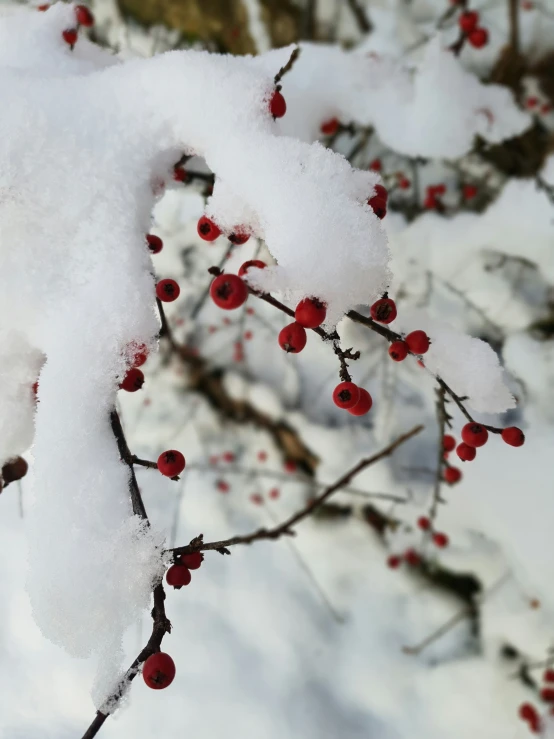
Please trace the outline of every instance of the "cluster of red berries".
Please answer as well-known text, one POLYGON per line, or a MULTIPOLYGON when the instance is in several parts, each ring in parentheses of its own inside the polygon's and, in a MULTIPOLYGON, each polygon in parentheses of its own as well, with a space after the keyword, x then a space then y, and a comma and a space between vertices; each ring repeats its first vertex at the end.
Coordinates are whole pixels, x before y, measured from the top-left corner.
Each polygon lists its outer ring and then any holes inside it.
POLYGON ((135 392, 141 389, 144 383, 144 374, 139 368, 147 361, 148 355, 148 350, 145 344, 132 343, 127 349, 126 353, 129 365, 129 369, 120 385, 120 389, 130 392, 135 392))
POLYGON ((307 341, 307 336, 306 329, 316 329, 325 321, 326 315, 326 304, 314 297, 303 299, 297 306, 295 312, 295 321, 282 329, 279 334, 278 341, 282 349, 288 353, 298 353, 304 349, 307 341))
MULTIPOLYGON (((78 31, 80 26, 89 28, 93 26, 94 22, 94 17, 89 8, 84 5, 76 5, 75 9, 76 27, 73 27, 66 29, 62 32, 62 37, 72 50, 78 39, 78 31)), ((42 12, 47 11, 51 4, 42 4, 37 7, 37 9, 42 12)))
POLYGON ((345 381, 338 384, 333 391, 333 400, 336 406, 347 411, 352 415, 357 416, 361 416, 367 414, 371 408, 373 403, 372 398, 368 391, 349 381, 345 381))
MULTIPOLYGON (((521 719, 527 723, 531 732, 536 734, 540 733, 542 728, 539 713, 536 707, 529 703, 523 703, 519 709, 519 715, 521 719)), ((554 716, 554 669, 548 667, 544 672, 542 678, 544 684, 540 692, 540 696, 541 700, 550 705, 550 713, 554 716)))
POLYGON ((424 208, 430 210, 436 210, 442 208, 442 204, 441 197, 446 194, 446 187, 443 183, 436 185, 431 185, 426 188, 426 196, 424 202, 424 208))
POLYGON ((466 10, 462 12, 458 18, 458 24, 467 41, 475 48, 479 49, 483 47, 488 43, 489 35, 487 29, 479 26, 479 12, 466 10))
MULTIPOLYGON (((404 339, 391 342, 389 349, 389 355, 393 360, 398 362, 402 361, 411 353, 417 355, 423 355, 428 351, 430 344, 429 338, 425 332, 421 330, 416 330, 406 335, 404 339)), ((396 303, 386 295, 377 301, 370 307, 370 315, 373 320, 380 323, 388 324, 395 320, 397 316, 396 303)))
MULTIPOLYGON (((162 302, 173 302, 180 296, 180 288, 177 282, 172 279, 163 279, 156 284, 156 297, 162 302)), ((147 234, 146 239, 147 245, 150 252, 153 255, 159 254, 163 248, 163 242, 161 238, 153 234, 147 234)))
MULTIPOLYGON (((198 235, 205 241, 213 242, 221 235, 222 231, 214 221, 206 216, 202 216, 199 220, 197 226, 198 235)), ((228 239, 235 245, 243 245, 249 240, 250 234, 242 227, 238 226, 233 229, 233 231, 228 234, 228 239)))
POLYGON ((553 105, 549 102, 543 102, 542 104, 538 97, 534 96, 529 96, 525 102, 525 105, 528 110, 532 111, 541 115, 548 115, 553 109, 553 105))
POLYGON ((166 582, 175 589, 179 589, 190 584, 192 577, 189 571, 199 569, 204 559, 204 555, 200 552, 192 552, 194 553, 180 555, 175 563, 168 570, 166 574, 166 582))
POLYGON ((409 548, 401 555, 390 555, 387 559, 387 566, 392 569, 397 569, 401 565, 403 561, 411 567, 416 567, 420 565, 422 560, 421 555, 413 548, 409 548))
POLYGON ((432 524, 431 520, 427 517, 423 516, 418 518, 417 525, 419 529, 425 532, 432 532, 432 540, 435 545, 439 548, 443 548, 447 547, 449 543, 449 539, 447 535, 441 532, 433 531, 432 524))

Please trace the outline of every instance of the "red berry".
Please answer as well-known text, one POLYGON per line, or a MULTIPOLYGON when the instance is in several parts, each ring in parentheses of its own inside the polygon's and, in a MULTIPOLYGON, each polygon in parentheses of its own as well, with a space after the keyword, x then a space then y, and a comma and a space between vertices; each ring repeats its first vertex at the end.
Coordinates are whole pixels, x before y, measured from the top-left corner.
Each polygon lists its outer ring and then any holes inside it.
POLYGON ((394 361, 399 362, 404 360, 407 356, 409 352, 406 342, 399 340, 391 343, 388 350, 389 355, 394 361))
POLYGON ((349 413, 355 416, 360 416, 364 415, 368 413, 372 406, 372 398, 368 391, 363 388, 359 388, 360 397, 357 403, 352 407, 347 409, 349 413))
POLYGON ((462 442, 457 446, 456 452, 459 458, 463 461, 473 461, 476 456, 476 450, 474 446, 471 446, 464 442, 462 442))
POLYGON ((400 566, 401 562, 401 558, 397 555, 390 555, 387 559, 387 566, 392 569, 396 569, 400 566))
POLYGON ((147 234, 146 239, 150 253, 152 254, 156 254, 160 253, 163 248, 163 242, 161 238, 155 235, 151 234, 147 234))
POLYGON ((374 186, 376 198, 377 197, 383 199, 386 203, 388 200, 388 192, 384 186, 380 184, 377 184, 374 186))
POLYGON ((462 477, 462 473, 458 468, 454 467, 447 467, 444 472, 444 480, 449 484, 453 485, 460 481, 462 477))
POLYGON ((72 47, 74 46, 78 38, 78 34, 76 29, 67 29, 62 32, 63 38, 66 43, 72 47))
POLYGON ((387 211, 386 208, 387 204, 386 200, 375 195, 370 199, 368 200, 368 204, 373 210, 375 214, 379 219, 383 219, 385 216, 387 211))
POLYGON ((157 652, 149 657, 145 662, 143 668, 143 678, 148 687, 155 689, 163 689, 169 686, 172 682, 175 676, 176 671, 174 661, 167 653, 161 652, 157 652))
POLYGON ((297 305, 295 312, 295 321, 305 328, 311 329, 319 327, 324 321, 326 316, 326 304, 320 301, 316 298, 306 298, 297 305))
POLYGON ((378 300, 370 307, 370 314, 372 319, 381 323, 390 324, 397 316, 397 312, 395 302, 391 299, 386 297, 378 300))
POLYGON ((256 259, 252 260, 249 260, 242 264, 238 272, 239 277, 244 277, 247 273, 248 270, 252 267, 262 269, 267 266, 263 261, 256 259))
POLYGON ((469 32, 468 39, 469 43, 475 48, 482 48, 487 44, 489 36, 487 29, 483 28, 477 28, 470 33, 469 32))
POLYGON ((474 11, 466 11, 461 13, 458 19, 459 26, 464 33, 469 34, 476 28, 479 21, 479 14, 474 11))
POLYGON ((141 389, 144 383, 144 375, 141 370, 134 368, 129 369, 120 385, 120 389, 124 390, 128 392, 135 392, 141 389))
POLYGON ((334 135, 338 130, 340 124, 338 118, 335 117, 325 121, 321 125, 320 130, 321 128, 321 133, 327 136, 334 135))
POLYGON ((34 382, 31 387, 32 389, 32 391, 35 397, 38 395, 39 383, 38 379, 37 381, 34 382))
POLYGON ((191 574, 188 568, 181 564, 173 564, 168 570, 166 574, 166 580, 167 584, 177 589, 187 585, 191 582, 191 574))
POLYGON ((175 166, 173 172, 173 179, 175 182, 179 182, 183 183, 187 181, 188 175, 185 169, 181 166, 175 166))
POLYGON ((290 459, 288 459, 284 464, 284 468, 286 472, 291 473, 291 474, 296 472, 297 470, 297 465, 295 461, 290 459))
POLYGON ((148 355, 148 350, 145 344, 132 344, 130 347, 128 356, 130 357, 130 362, 131 366, 136 368, 141 366, 147 361, 148 355))
POLYGON ((274 500, 279 498, 280 496, 280 492, 278 488, 272 488, 269 493, 269 497, 274 500))
POLYGON ((283 117, 285 115, 287 108, 285 99, 279 90, 275 90, 271 98, 269 105, 269 109, 271 114, 275 119, 283 117))
POLYGON ((239 230, 235 230, 228 237, 229 241, 235 245, 241 245, 245 243, 250 239, 250 235, 239 230))
POLYGON ((307 341, 307 337, 305 329, 298 323, 295 322, 288 325, 281 330, 278 337, 278 342, 282 349, 288 353, 298 353, 303 350, 307 341))
POLYGON ((92 13, 89 8, 83 5, 77 5, 75 8, 76 19, 79 24, 85 27, 89 27, 93 26, 94 22, 94 17, 92 13))
POLYGON ((340 382, 335 388, 333 392, 333 401, 340 409, 350 409, 354 408, 360 399, 360 388, 351 382, 340 382))
POLYGON ((399 188, 404 190, 409 189, 411 185, 411 181, 407 178, 403 176, 399 179, 398 184, 399 188))
POLYGON ((421 562, 421 556, 417 551, 410 547, 403 555, 405 562, 411 566, 418 566, 421 562))
POLYGON ((439 548, 444 548, 449 544, 449 540, 446 534, 438 532, 433 534, 433 541, 435 545, 439 548))
POLYGON ((526 99, 526 107, 531 109, 537 107, 539 101, 537 97, 532 96, 526 99))
POLYGON ((442 196, 446 194, 446 186, 444 183, 440 183, 437 185, 432 185, 427 188, 427 192, 429 195, 442 196))
POLYGON ((190 570, 194 570, 199 569, 204 559, 204 555, 200 552, 195 552, 188 554, 182 554, 179 559, 180 563, 190 570))
POLYGON ((229 484, 225 481, 220 479, 217 483, 217 488, 220 492, 224 493, 228 492, 230 488, 229 484))
POLYGON ((502 430, 501 436, 504 442, 510 445, 515 447, 519 447, 523 445, 525 441, 525 436, 523 432, 517 427, 509 427, 502 430))
POLYGON ((417 330, 408 334, 405 339, 409 349, 412 353, 420 355, 425 353, 428 351, 430 343, 428 336, 423 330, 417 330))
POLYGON ((477 196, 478 192, 478 188, 474 185, 469 184, 465 184, 462 188, 462 195, 465 200, 470 200, 477 196))
POLYGON ((237 309, 246 302, 248 295, 248 290, 245 284, 241 278, 232 274, 221 274, 214 279, 210 287, 210 295, 215 304, 222 309, 229 310, 237 309))
POLYGON ((261 494, 257 493, 253 493, 250 497, 251 502, 256 505, 262 505, 263 503, 263 498, 261 494))
POLYGON ((417 522, 418 527, 422 530, 425 531, 429 530, 431 527, 431 523, 428 517, 420 517, 417 522))
POLYGON ((200 237, 204 240, 209 241, 213 241, 217 239, 221 233, 221 230, 219 228, 212 220, 205 216, 202 216, 199 220, 197 226, 197 231, 200 237))
POLYGON ((543 674, 543 681, 549 683, 554 683, 554 669, 550 668, 545 670, 543 674))
POLYGON ((172 279, 164 279, 156 284, 156 294, 158 299, 162 302, 174 302, 179 296, 180 292, 180 288, 177 282, 172 279))
POLYGON ((223 460, 226 462, 230 463, 234 461, 235 459, 235 455, 234 453, 229 451, 230 452, 225 452, 222 456, 223 460))
POLYGON ((528 703, 523 703, 520 707, 518 712, 521 719, 529 723, 531 731, 538 732, 540 724, 539 716, 537 710, 533 705, 528 703))
POLYGON ((174 477, 180 474, 185 468, 186 463, 183 454, 176 450, 169 450, 162 453, 159 457, 157 462, 157 466, 162 475, 169 477, 174 477))
POLYGON ((380 159, 376 158, 370 163, 369 168, 371 170, 375 171, 380 172, 382 168, 382 163, 380 159))
POLYGON ((37 10, 43 12, 45 12, 50 6, 50 4, 42 4, 38 6, 37 5, 37 10))
POLYGON ((425 209, 431 210, 436 209, 438 205, 438 201, 434 195, 427 195, 427 196, 424 201, 423 205, 425 209))
POLYGON ((471 422, 464 425, 461 431, 461 436, 464 442, 470 446, 475 447, 481 447, 488 441, 488 432, 486 428, 480 424, 471 422))
POLYGON ((258 452, 257 457, 260 462, 265 462, 267 459, 267 452, 263 451, 258 452))
POLYGON ((554 701, 554 688, 550 687, 544 687, 541 691, 540 695, 542 700, 546 702, 553 703, 554 701))
POLYGON ((447 434, 443 436, 443 448, 446 452, 450 452, 454 450, 456 446, 456 439, 451 435, 447 434))

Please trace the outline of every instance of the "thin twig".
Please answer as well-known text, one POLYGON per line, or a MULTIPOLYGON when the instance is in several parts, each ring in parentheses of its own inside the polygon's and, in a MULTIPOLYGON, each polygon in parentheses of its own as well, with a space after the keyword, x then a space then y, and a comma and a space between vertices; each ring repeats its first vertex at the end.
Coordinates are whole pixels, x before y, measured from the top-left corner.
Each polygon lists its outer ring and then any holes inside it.
POLYGON ((282 67, 280 69, 274 78, 274 82, 278 90, 282 89, 280 83, 285 74, 286 74, 291 70, 295 63, 301 52, 301 48, 297 46, 293 50, 289 59, 287 63, 282 67))
POLYGON ((129 467, 129 488, 133 512, 134 515, 138 515, 148 523, 147 515, 136 478, 133 466, 133 457, 128 447, 119 416, 115 408, 110 415, 110 419, 112 430, 116 439, 121 459, 129 467))
POLYGON ((356 0, 347 0, 347 3, 351 11, 355 18, 360 31, 364 34, 369 34, 373 29, 373 25, 364 7, 356 0))

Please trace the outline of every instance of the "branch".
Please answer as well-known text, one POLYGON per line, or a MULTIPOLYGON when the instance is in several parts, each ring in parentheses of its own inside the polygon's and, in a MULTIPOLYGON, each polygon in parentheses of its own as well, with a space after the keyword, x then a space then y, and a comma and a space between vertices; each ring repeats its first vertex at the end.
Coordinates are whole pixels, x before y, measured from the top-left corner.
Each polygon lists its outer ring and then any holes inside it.
POLYGON ((110 419, 113 432, 116 439, 121 459, 128 466, 130 475, 129 482, 129 487, 133 512, 134 515, 138 515, 148 523, 147 515, 136 478, 133 466, 133 457, 128 447, 119 416, 115 408, 110 415, 110 419))
POLYGON ((517 55, 519 52, 519 11, 518 13, 519 0, 508 0, 509 27, 511 51, 517 55))
POLYGON ((365 34, 370 33, 373 29, 373 25, 364 7, 359 4, 358 0, 347 0, 348 5, 355 18, 360 31, 365 34))
POLYGON ((274 82, 278 90, 282 89, 280 83, 285 74, 286 74, 291 70, 295 63, 301 52, 301 48, 297 46, 294 48, 288 61, 277 73, 274 78, 274 82))

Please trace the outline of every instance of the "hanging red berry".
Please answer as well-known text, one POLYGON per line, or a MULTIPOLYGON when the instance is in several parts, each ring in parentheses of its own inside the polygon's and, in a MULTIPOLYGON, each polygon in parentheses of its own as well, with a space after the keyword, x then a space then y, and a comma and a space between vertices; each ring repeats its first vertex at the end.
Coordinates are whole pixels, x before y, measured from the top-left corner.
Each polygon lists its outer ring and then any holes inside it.
POLYGON ((401 558, 397 555, 390 555, 387 559, 387 566, 392 569, 396 569, 400 566, 401 562, 401 558))
POLYGON ((398 187, 403 190, 408 190, 411 186, 411 182, 409 179, 404 176, 401 176, 398 182, 398 187))
POLYGON ((476 448, 473 446, 471 446, 464 442, 462 442, 456 447, 456 452, 461 461, 473 461, 476 456, 476 448))
POLYGON ((173 170, 173 179, 175 182, 184 183, 188 180, 188 174, 183 166, 176 165, 173 170))
POLYGON ((377 183, 374 187, 376 197, 377 197, 385 201, 385 204, 388 200, 388 192, 386 188, 382 185, 377 183))
POLYGON ((248 295, 248 290, 245 284, 241 278, 232 274, 221 274, 214 279, 210 287, 210 294, 213 301, 218 307, 227 310, 237 309, 246 302, 248 295))
POLYGON ((549 683, 554 683, 554 669, 550 668, 549 668, 544 671, 543 676, 543 681, 549 683))
POLYGON ((350 414, 354 416, 361 416, 367 414, 371 408, 373 403, 372 398, 368 391, 363 388, 359 388, 360 396, 358 402, 351 408, 347 409, 350 414))
POLYGON ((502 430, 501 435, 504 442, 510 445, 515 447, 519 447, 523 445, 525 441, 525 436, 523 432, 517 427, 509 427, 502 430))
POLYGON ((131 345, 127 356, 131 357, 130 358, 130 365, 136 368, 142 366, 147 361, 148 355, 148 350, 145 344, 141 343, 142 344, 133 344, 131 345))
POLYGON ((134 368, 129 369, 120 385, 120 389, 129 392, 135 392, 141 389, 144 383, 144 374, 140 369, 134 368))
POLYGON ((388 350, 389 355, 394 361, 399 362, 404 360, 407 356, 409 352, 408 345, 403 341, 399 340, 391 343, 388 350))
POLYGON ((436 531, 433 535, 433 543, 439 548, 444 548, 448 546, 449 540, 447 535, 436 531))
POLYGON ((65 42, 72 48, 76 43, 78 38, 78 34, 76 29, 66 29, 62 32, 62 36, 65 42))
POLYGON ((431 522, 429 518, 425 517, 422 517, 418 518, 417 524, 420 529, 424 531, 428 531, 431 527, 431 522))
POLYGON ((478 189, 475 185, 469 184, 465 184, 462 188, 462 195, 465 200, 470 200, 476 197, 478 193, 478 189))
POLYGON ((235 245, 242 245, 248 241, 250 237, 250 234, 244 232, 239 230, 234 230, 228 237, 230 242, 235 245))
POLYGON ((382 169, 382 163, 380 159, 376 157, 369 165, 369 169, 373 171, 380 172, 382 169))
POLYGON ((150 253, 153 254, 157 254, 161 252, 163 248, 163 242, 161 238, 153 234, 147 234, 146 239, 150 253))
POLYGON ((177 450, 167 450, 160 455, 157 462, 157 466, 162 475, 169 477, 173 477, 177 476, 185 469, 186 463, 183 454, 177 450))
POLYGON ((179 296, 180 292, 180 288, 177 282, 172 279, 164 279, 156 284, 156 294, 158 299, 162 302, 174 302, 179 296))
POLYGON ((477 27, 479 20, 479 14, 474 11, 466 11, 461 13, 458 19, 458 24, 460 28, 465 34, 469 34, 471 32, 477 27))
POLYGON ((329 136, 336 134, 339 128, 340 123, 338 118, 334 117, 323 122, 320 127, 322 135, 329 136))
POLYGON ((249 260, 242 264, 238 272, 239 277, 243 277, 247 275, 248 270, 252 267, 260 269, 263 269, 267 267, 266 263, 258 259, 249 260))
POLYGON ((172 682, 175 676, 176 671, 174 661, 167 653, 161 652, 157 652, 149 657, 145 662, 143 668, 143 679, 147 686, 153 689, 163 689, 169 686, 172 682))
POLYGON ((554 703, 554 688, 550 687, 544 687, 541 691, 540 695, 542 700, 549 703, 554 703))
POLYGON ((82 26, 87 27, 92 27, 94 24, 94 17, 92 13, 89 8, 84 5, 77 5, 75 8, 76 19, 78 23, 82 26))
POLYGON ((166 580, 167 584, 177 589, 190 584, 192 578, 189 569, 181 564, 173 564, 168 570, 166 574, 166 580))
POLYGON ((453 451, 456 446, 456 440, 452 435, 446 434, 443 437, 443 447, 444 451, 449 452, 453 451))
POLYGON ((360 399, 360 388, 352 382, 346 382, 338 383, 333 392, 333 401, 339 408, 348 410, 349 409, 354 408, 360 399))
POLYGON ((204 559, 204 555, 200 552, 193 552, 189 554, 181 554, 179 562, 190 570, 194 570, 199 569, 204 559))
POLYGON ((446 483, 453 485, 460 481, 462 477, 462 472, 458 468, 452 467, 448 467, 444 470, 444 474, 443 476, 446 483))
POLYGON ((469 33, 468 38, 469 43, 475 48, 479 49, 484 47, 488 43, 489 35, 487 29, 483 28, 477 28, 469 33))
POLYGON ((395 320, 397 313, 395 302, 387 296, 376 301, 370 308, 370 314, 372 319, 378 322, 388 324, 395 320))
POLYGON ((326 315, 326 304, 316 298, 306 298, 297 305, 295 312, 295 321, 305 328, 311 329, 319 327, 325 321, 326 315))
POLYGON ((463 441, 470 446, 477 447, 483 446, 488 441, 488 431, 484 426, 477 423, 471 422, 464 425, 461 431, 461 436, 463 441))
POLYGON ((417 551, 411 548, 404 553, 403 557, 405 562, 409 565, 413 567, 418 567, 421 563, 421 556, 417 551))
POLYGON ((281 330, 278 337, 278 342, 282 349, 288 353, 298 353, 303 350, 307 341, 307 337, 305 329, 298 323, 295 322, 288 325, 281 330))
POLYGON ((285 115, 287 108, 285 99, 279 90, 275 90, 271 98, 269 105, 270 113, 275 119, 283 117, 285 115))
POLYGON ((417 330, 408 334, 405 338, 407 344, 410 351, 414 354, 422 355, 428 351, 430 343, 429 338, 425 332, 421 330, 417 330))
POLYGON ((199 220, 197 226, 197 231, 199 235, 202 239, 210 242, 215 240, 221 235, 221 231, 217 225, 210 219, 206 216, 202 216, 199 220))
POLYGON ((524 703, 519 707, 519 714, 520 718, 528 723, 530 731, 534 733, 539 733, 541 726, 540 718, 537 709, 532 704, 524 703))
POLYGON ((368 205, 371 207, 375 214, 379 219, 383 219, 385 217, 387 210, 387 203, 385 199, 376 195, 368 200, 368 205))

